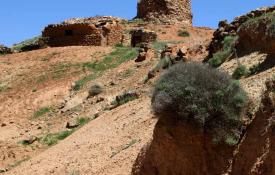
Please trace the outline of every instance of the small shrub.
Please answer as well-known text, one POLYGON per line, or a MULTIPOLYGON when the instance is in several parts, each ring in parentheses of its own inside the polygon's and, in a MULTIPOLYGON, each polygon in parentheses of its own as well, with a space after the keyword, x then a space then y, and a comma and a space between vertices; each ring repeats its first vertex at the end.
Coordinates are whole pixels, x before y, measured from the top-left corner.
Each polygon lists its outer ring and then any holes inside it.
POLYGON ((195 122, 202 131, 211 134, 213 137, 213 141, 232 141, 232 139, 238 140, 240 132, 241 120, 240 116, 246 101, 246 97, 245 93, 239 85, 238 81, 231 80, 230 76, 206 65, 190 62, 192 63, 180 63, 170 68, 160 79, 157 83, 153 92, 152 103, 153 110, 158 117, 169 117, 176 121, 195 122))
POLYGON ((73 133, 76 130, 67 130, 69 131, 64 131, 57 133, 52 134, 48 134, 42 138, 41 137, 41 142, 46 145, 49 146, 50 146, 54 145, 58 143, 58 141, 63 140, 73 133))
POLYGON ((172 62, 170 58, 171 57, 166 56, 165 57, 160 59, 158 63, 153 69, 153 71, 157 71, 162 69, 166 69, 172 66, 172 62))
POLYGON ((132 101, 138 98, 138 94, 136 92, 128 91, 130 92, 126 92, 120 95, 116 96, 115 100, 111 102, 112 108, 115 108, 124 104, 129 103, 127 102, 132 101))
POLYGON ((223 48, 222 50, 215 53, 212 58, 209 59, 208 63, 213 67, 218 67, 223 63, 229 58, 231 57, 234 50, 235 44, 236 40, 237 42, 237 37, 235 36, 228 36, 224 38, 223 43, 223 48))
POLYGON ((178 36, 185 37, 189 37, 190 35, 190 33, 188 31, 184 30, 179 30, 178 32, 178 36))
POLYGON ((262 64, 259 63, 255 65, 253 65, 253 66, 249 68, 249 75, 253 75, 260 71, 260 65, 262 64))
POLYGON ((37 118, 42 116, 48 113, 52 112, 52 108, 48 107, 44 107, 39 109, 34 113, 33 118, 37 118))
POLYGON ((89 90, 89 94, 88 98, 93 97, 100 94, 100 92, 101 94, 103 90, 101 86, 96 84, 92 86, 91 87, 89 90))
POLYGON ((77 118, 77 123, 79 126, 83 126, 89 122, 91 120, 88 118, 80 117, 82 118, 77 118))
POLYGON ((248 70, 247 70, 246 66, 242 65, 239 65, 234 71, 232 75, 233 78, 236 79, 240 79, 242 77, 247 75, 248 74, 248 70))

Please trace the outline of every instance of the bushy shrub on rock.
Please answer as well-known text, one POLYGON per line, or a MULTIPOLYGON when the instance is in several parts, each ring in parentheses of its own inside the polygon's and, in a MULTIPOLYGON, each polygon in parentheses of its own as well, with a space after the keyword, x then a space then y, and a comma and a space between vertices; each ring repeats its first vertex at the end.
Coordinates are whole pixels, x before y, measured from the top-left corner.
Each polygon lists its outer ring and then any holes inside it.
POLYGON ((214 141, 218 142, 223 141, 229 144, 234 144, 237 142, 240 135, 241 121, 241 113, 246 101, 246 97, 245 93, 239 85, 238 81, 232 80, 230 76, 211 67, 210 66, 192 62, 190 63, 180 63, 170 68, 160 79, 157 83, 153 92, 152 103, 153 110, 158 117, 170 117, 172 120, 188 122, 196 124, 204 133, 208 133, 212 135, 214 141))

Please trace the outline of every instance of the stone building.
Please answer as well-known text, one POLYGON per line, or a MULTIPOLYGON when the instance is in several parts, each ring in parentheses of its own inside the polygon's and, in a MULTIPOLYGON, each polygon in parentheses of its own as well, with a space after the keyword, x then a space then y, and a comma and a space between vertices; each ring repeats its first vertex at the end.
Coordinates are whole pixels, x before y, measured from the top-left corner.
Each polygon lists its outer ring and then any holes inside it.
POLYGON ((162 23, 166 23, 170 24, 175 23, 182 23, 186 25, 192 25, 192 18, 193 18, 191 10, 191 0, 139 0, 137 10, 138 10, 137 17, 146 20, 150 20, 162 23))
POLYGON ((131 46, 135 47, 143 43, 151 43, 157 40, 157 36, 156 32, 148 30, 142 29, 134 29, 130 31, 131 39, 131 46))
POLYGON ((42 33, 42 36, 47 44, 48 45, 53 47, 60 46, 71 46, 76 45, 87 46, 92 45, 97 46, 101 46, 114 45, 121 42, 122 38, 123 30, 122 26, 120 24, 120 19, 118 18, 103 16, 104 17, 82 18, 76 19, 76 18, 65 21, 60 24, 53 24, 46 27, 42 33))

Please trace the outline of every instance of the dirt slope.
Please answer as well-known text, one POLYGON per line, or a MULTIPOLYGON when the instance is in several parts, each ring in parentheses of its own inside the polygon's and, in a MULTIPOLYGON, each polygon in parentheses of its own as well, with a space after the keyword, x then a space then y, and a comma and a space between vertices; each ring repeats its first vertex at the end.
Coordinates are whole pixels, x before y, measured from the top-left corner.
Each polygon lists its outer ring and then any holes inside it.
POLYGON ((22 174, 23 171, 26 174, 67 174, 78 171, 82 174, 98 174, 107 175, 111 174, 124 175, 130 174, 132 165, 141 147, 149 141, 151 137, 155 122, 150 113, 150 105, 148 96, 140 99, 109 112, 96 119, 56 146, 49 149, 21 166, 13 171, 6 173, 11 175, 22 174))
MULTIPOLYGON (((71 91, 72 84, 91 73, 87 67, 93 62, 101 60, 116 49, 109 47, 62 47, 58 48, 50 48, 34 51, 3 56, 0 56, 0 134, 0 172, 8 171, 3 174, 58 174, 126 174, 130 174, 134 162, 141 148, 151 140, 154 126, 156 122, 150 111, 150 97, 152 85, 157 77, 145 84, 142 82, 148 73, 158 62, 160 58, 152 58, 140 63, 136 63, 132 60, 127 61, 115 68, 107 70, 99 77, 90 81, 79 91, 71 91), (30 145, 23 145, 18 143, 33 136, 42 138, 52 133, 67 131, 66 122, 72 122, 81 117, 93 119, 95 115, 99 115, 96 119, 78 130, 66 139, 53 146, 47 146, 36 140, 30 145), (110 111, 105 109, 118 95, 131 89, 139 94, 140 98, 110 111), (95 83, 100 84, 104 90, 100 96, 90 99, 86 99, 89 87, 95 83), (37 111, 43 109, 50 109, 46 114, 36 117, 37 111)), ((159 42, 180 44, 188 48, 201 46, 205 48, 211 39, 213 30, 205 28, 188 28, 191 37, 179 37, 177 32, 183 26, 157 26, 149 25, 145 27, 159 32, 159 42)), ((199 58, 206 54, 205 50, 197 54, 199 58)))

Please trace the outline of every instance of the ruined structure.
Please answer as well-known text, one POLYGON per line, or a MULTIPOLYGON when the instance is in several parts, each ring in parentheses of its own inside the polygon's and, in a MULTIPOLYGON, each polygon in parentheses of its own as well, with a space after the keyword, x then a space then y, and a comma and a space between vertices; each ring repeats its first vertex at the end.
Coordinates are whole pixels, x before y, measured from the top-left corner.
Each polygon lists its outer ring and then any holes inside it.
POLYGON ((11 49, 5 46, 0 44, 0 54, 8 54, 12 53, 11 49))
POLYGON ((157 40, 157 36, 156 32, 148 30, 142 29, 135 29, 131 31, 130 30, 131 40, 131 46, 136 47, 136 46, 141 44, 142 43, 149 43, 153 42, 157 40))
POLYGON ((146 20, 150 20, 163 23, 170 23, 168 24, 175 23, 182 23, 186 25, 192 25, 191 0, 140 0, 138 3, 138 9, 137 18, 140 18, 146 20))
POLYGON ((65 21, 63 23, 50 25, 45 28, 42 35, 47 44, 47 45, 55 47, 56 46, 69 46, 76 45, 87 46, 91 45, 98 46, 114 45, 122 41, 122 37, 123 29, 121 25, 119 24, 120 20, 119 18, 105 16, 101 17, 85 18, 76 19, 76 18, 65 21))

